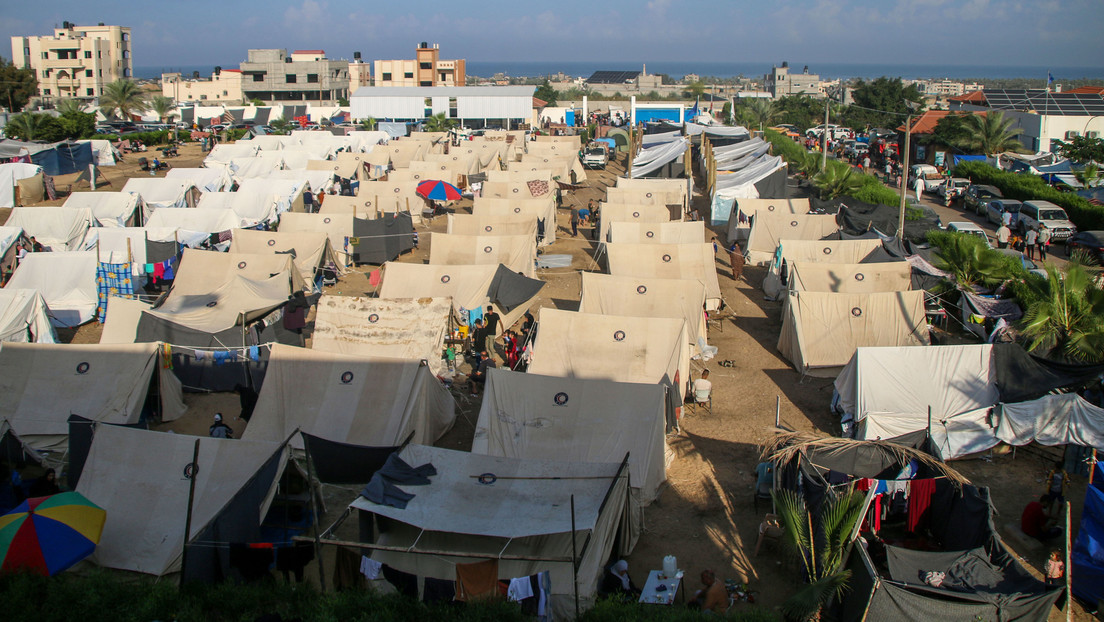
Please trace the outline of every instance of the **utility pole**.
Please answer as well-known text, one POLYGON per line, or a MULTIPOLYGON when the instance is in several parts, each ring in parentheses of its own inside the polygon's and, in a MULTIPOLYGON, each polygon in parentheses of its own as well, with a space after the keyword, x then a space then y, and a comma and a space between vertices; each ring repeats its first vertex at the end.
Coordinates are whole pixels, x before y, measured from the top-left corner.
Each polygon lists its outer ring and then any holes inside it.
POLYGON ((911 125, 911 114, 909 114, 906 121, 905 128, 905 140, 904 149, 902 155, 901 187, 899 209, 899 218, 897 235, 898 239, 903 240, 903 233, 906 209, 906 195, 908 183, 908 172, 910 147, 911 125))
POLYGON ((829 118, 829 101, 828 97, 825 97, 825 119, 822 134, 822 154, 821 171, 826 171, 827 151, 827 138, 829 118))

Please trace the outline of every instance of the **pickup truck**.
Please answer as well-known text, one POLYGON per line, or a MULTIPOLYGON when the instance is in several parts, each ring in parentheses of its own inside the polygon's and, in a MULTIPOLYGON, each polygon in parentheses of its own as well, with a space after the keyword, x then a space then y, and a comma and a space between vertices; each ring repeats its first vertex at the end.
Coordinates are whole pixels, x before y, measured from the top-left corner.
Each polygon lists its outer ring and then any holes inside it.
POLYGON ((581 160, 584 167, 605 169, 609 159, 609 153, 607 144, 597 142, 591 142, 586 145, 582 151, 581 156, 581 160))

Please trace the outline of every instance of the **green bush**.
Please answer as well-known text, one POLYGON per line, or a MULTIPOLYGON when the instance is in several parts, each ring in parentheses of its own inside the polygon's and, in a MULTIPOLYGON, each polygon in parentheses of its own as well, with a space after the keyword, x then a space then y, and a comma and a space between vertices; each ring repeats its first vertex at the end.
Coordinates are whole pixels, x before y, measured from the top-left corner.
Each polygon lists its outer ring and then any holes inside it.
POLYGON ((1006 172, 982 162, 964 162, 957 165, 954 170, 954 176, 968 178, 974 183, 996 186, 1006 198, 1023 201, 1030 200, 1044 200, 1049 201, 1065 209, 1071 220, 1079 230, 1104 230, 1104 207, 1091 205, 1086 199, 1074 194, 1062 192, 1050 186, 1041 177, 1031 174, 1006 172))

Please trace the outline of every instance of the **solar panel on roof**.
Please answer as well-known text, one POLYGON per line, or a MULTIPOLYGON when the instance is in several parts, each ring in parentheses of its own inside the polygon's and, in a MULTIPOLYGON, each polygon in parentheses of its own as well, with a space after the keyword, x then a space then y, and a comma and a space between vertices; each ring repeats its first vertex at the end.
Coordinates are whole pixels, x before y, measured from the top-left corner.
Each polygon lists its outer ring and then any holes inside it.
POLYGON ((587 79, 587 82, 593 84, 622 84, 634 80, 640 75, 640 71, 595 71, 590 78, 587 79))
POLYGON ((1104 114, 1104 98, 1097 94, 1081 93, 1051 93, 1041 90, 1005 89, 984 92, 988 104, 991 108, 999 110, 1034 110, 1048 115, 1065 116, 1079 116, 1104 114))

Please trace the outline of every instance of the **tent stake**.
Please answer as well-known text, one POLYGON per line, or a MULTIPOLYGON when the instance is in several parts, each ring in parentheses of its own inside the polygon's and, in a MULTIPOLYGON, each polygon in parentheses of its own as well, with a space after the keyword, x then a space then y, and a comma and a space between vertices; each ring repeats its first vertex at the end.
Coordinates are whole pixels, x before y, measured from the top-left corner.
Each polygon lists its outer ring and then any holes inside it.
POLYGON ((780 395, 776 395, 776 411, 775 424, 776 428, 780 427, 780 395))
POLYGON ((183 586, 186 576, 187 548, 190 537, 196 480, 198 475, 198 457, 200 446, 200 439, 196 438, 194 445, 193 458, 191 465, 191 469, 187 510, 184 539, 182 548, 181 563, 181 571, 180 584, 183 586))
POLYGON ((579 619, 578 571, 578 563, 576 547, 576 524, 574 495, 572 494, 570 498, 572 533, 572 562, 575 614, 575 619, 579 619))

